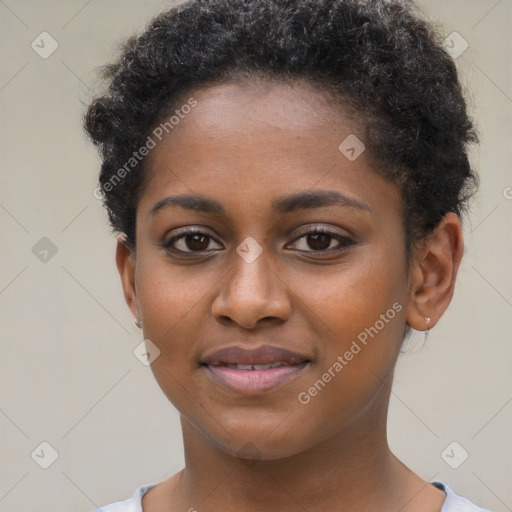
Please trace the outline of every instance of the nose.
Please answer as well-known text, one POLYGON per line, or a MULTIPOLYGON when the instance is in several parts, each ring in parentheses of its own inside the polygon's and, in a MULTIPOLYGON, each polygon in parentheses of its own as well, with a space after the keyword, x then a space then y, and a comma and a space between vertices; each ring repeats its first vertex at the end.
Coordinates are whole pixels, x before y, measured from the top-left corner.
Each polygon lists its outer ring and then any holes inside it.
POLYGON ((222 280, 221 287, 212 304, 212 315, 220 322, 226 324, 236 324, 247 329, 253 329, 260 323, 272 322, 279 323, 286 321, 289 317, 291 312, 291 305, 287 291, 287 285, 274 269, 270 268, 268 259, 264 256, 264 252, 254 261, 249 263, 235 253, 233 257, 234 261, 233 268, 222 280))

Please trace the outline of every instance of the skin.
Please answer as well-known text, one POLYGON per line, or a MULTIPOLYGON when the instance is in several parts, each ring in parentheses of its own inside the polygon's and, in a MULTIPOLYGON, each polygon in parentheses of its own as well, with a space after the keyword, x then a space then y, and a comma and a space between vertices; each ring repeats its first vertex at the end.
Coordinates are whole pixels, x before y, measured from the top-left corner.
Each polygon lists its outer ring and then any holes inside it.
POLYGON ((350 162, 337 147, 351 133, 363 139, 360 128, 340 109, 330 105, 324 93, 301 84, 254 82, 247 84, 228 83, 190 92, 199 104, 149 153, 147 164, 148 180, 137 205, 137 251, 133 254, 119 236, 116 258, 126 300, 134 316, 142 319, 144 337, 151 340, 161 351, 151 366, 158 384, 181 414, 186 468, 149 491, 142 500, 144 512, 188 510, 209 511, 316 511, 335 510, 429 512, 439 511, 446 495, 408 469, 391 453, 386 436, 387 413, 394 368, 407 324, 418 330, 426 330, 425 316, 433 328, 450 302, 463 249, 461 225, 458 216, 448 213, 434 232, 415 249, 409 269, 406 264, 400 191, 373 170, 368 150, 350 162), (268 343, 309 355, 312 362, 295 379, 269 392, 248 396, 234 393, 217 384, 199 363, 206 352, 234 344, 253 347, 268 343), (307 405, 298 401, 298 394, 308 390, 366 328, 374 325, 395 303, 402 308, 307 405), (272 208, 272 201, 283 196, 320 190, 335 191, 366 205, 368 209, 338 203, 282 213, 272 208), (150 211, 160 199, 186 193, 217 200, 225 212, 215 214, 168 205, 152 216, 150 211), (195 226, 211 238, 182 238, 172 247, 184 251, 208 248, 187 258, 171 252, 163 246, 185 226, 195 226), (257 260, 247 263, 235 250, 250 235, 263 249, 257 260), (306 234, 314 226, 347 239, 341 247, 337 238, 325 236, 320 244, 306 234))

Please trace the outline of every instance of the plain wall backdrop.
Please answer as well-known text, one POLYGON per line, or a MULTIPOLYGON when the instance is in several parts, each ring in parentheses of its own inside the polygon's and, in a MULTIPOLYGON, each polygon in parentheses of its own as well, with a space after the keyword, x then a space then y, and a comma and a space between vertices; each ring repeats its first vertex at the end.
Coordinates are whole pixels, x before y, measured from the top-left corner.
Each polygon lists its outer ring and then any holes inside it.
MULTIPOLYGON (((150 371, 132 353, 142 339, 124 302, 114 259, 115 238, 111 235, 100 202, 93 196, 100 159, 82 133, 81 120, 85 105, 97 91, 96 68, 113 58, 117 45, 171 3, 154 0, 0 0, 0 146, 1 150, 0 225, 0 351, 0 511, 85 511, 131 496, 138 486, 159 482, 184 467, 179 415, 161 392, 150 371)), ((390 408, 389 433, 391 447, 402 460, 425 479, 441 481, 482 506, 497 512, 512 510, 512 385, 512 285, 511 281, 512 228, 512 176, 510 171, 512 130, 511 46, 512 0, 424 0, 419 3, 426 15, 437 23, 455 52, 465 50, 457 59, 481 136, 481 144, 472 159, 481 177, 481 188, 465 226, 466 249, 453 302, 424 347, 421 340, 399 359, 390 408)))

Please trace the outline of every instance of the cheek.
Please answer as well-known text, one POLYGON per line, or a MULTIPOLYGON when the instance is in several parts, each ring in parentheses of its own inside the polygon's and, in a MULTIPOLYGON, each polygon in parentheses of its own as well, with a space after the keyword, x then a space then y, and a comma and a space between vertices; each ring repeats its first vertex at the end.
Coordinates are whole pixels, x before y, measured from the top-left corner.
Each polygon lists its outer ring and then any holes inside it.
POLYGON ((194 269, 186 266, 182 267, 169 264, 161 255, 147 258, 143 254, 137 264, 136 285, 142 316, 151 331, 160 334, 180 325, 186 325, 188 317, 204 311, 207 296, 215 282, 212 273, 198 267, 194 269))
POLYGON ((144 327, 144 337, 152 341, 159 349, 159 356, 151 363, 151 369, 155 378, 162 391, 169 400, 180 411, 195 409, 197 405, 197 395, 188 384, 191 374, 197 370, 197 362, 194 357, 195 340, 198 336, 198 328, 200 320, 205 318, 208 313, 206 306, 206 297, 213 284, 206 276, 199 275, 187 269, 174 268, 160 258, 152 260, 142 260, 137 269, 137 290, 144 327))
POLYGON ((172 384, 173 378, 180 380, 196 368, 195 349, 200 327, 209 317, 208 299, 216 281, 210 272, 192 271, 190 267, 182 267, 172 266, 161 257, 146 260, 142 258, 137 270, 136 283, 137 291, 144 328, 144 336, 152 341, 160 350, 160 355, 151 366, 159 384, 163 387, 163 380, 170 380, 168 388, 175 388, 177 384, 172 384))
POLYGON ((372 326, 384 315, 386 320, 390 320, 383 331, 398 333, 403 329, 404 317, 400 312, 405 310, 407 281, 402 261, 396 261, 396 256, 393 252, 374 248, 362 251, 355 257, 325 273, 312 275, 305 274, 294 280, 301 283, 302 300, 311 308, 335 338, 343 341, 342 345, 349 340, 357 338, 359 334, 372 326))
POLYGON ((322 331, 318 331, 320 348, 316 378, 311 383, 311 388, 302 390, 307 394, 303 397, 321 411, 338 411, 344 415, 356 414, 359 409, 370 403, 382 384, 394 367, 401 346, 405 320, 406 278, 402 261, 393 261, 391 252, 374 250, 328 276, 312 279, 302 278, 304 299, 316 318, 320 319, 322 331), (321 382, 314 384, 319 380, 328 382, 324 387, 321 382), (316 398, 317 393, 322 395, 321 399, 316 398))

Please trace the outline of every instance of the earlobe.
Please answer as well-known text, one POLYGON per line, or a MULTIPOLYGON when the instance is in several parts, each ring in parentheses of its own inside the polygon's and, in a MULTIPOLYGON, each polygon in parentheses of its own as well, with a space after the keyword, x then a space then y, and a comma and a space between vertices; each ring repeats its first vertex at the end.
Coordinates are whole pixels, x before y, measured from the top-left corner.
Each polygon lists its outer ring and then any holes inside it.
POLYGON ((406 317, 409 325, 417 330, 424 331, 433 327, 438 321, 450 303, 452 298, 458 270, 463 253, 463 239, 461 223, 459 217, 453 213, 447 213, 436 228, 425 240, 416 251, 411 264, 409 279, 409 293, 406 317))
POLYGON ((116 254, 116 264, 121 280, 125 300, 133 315, 137 318, 140 316, 138 309, 136 297, 135 278, 135 264, 133 254, 131 250, 125 242, 124 234, 120 234, 117 239, 116 254))

